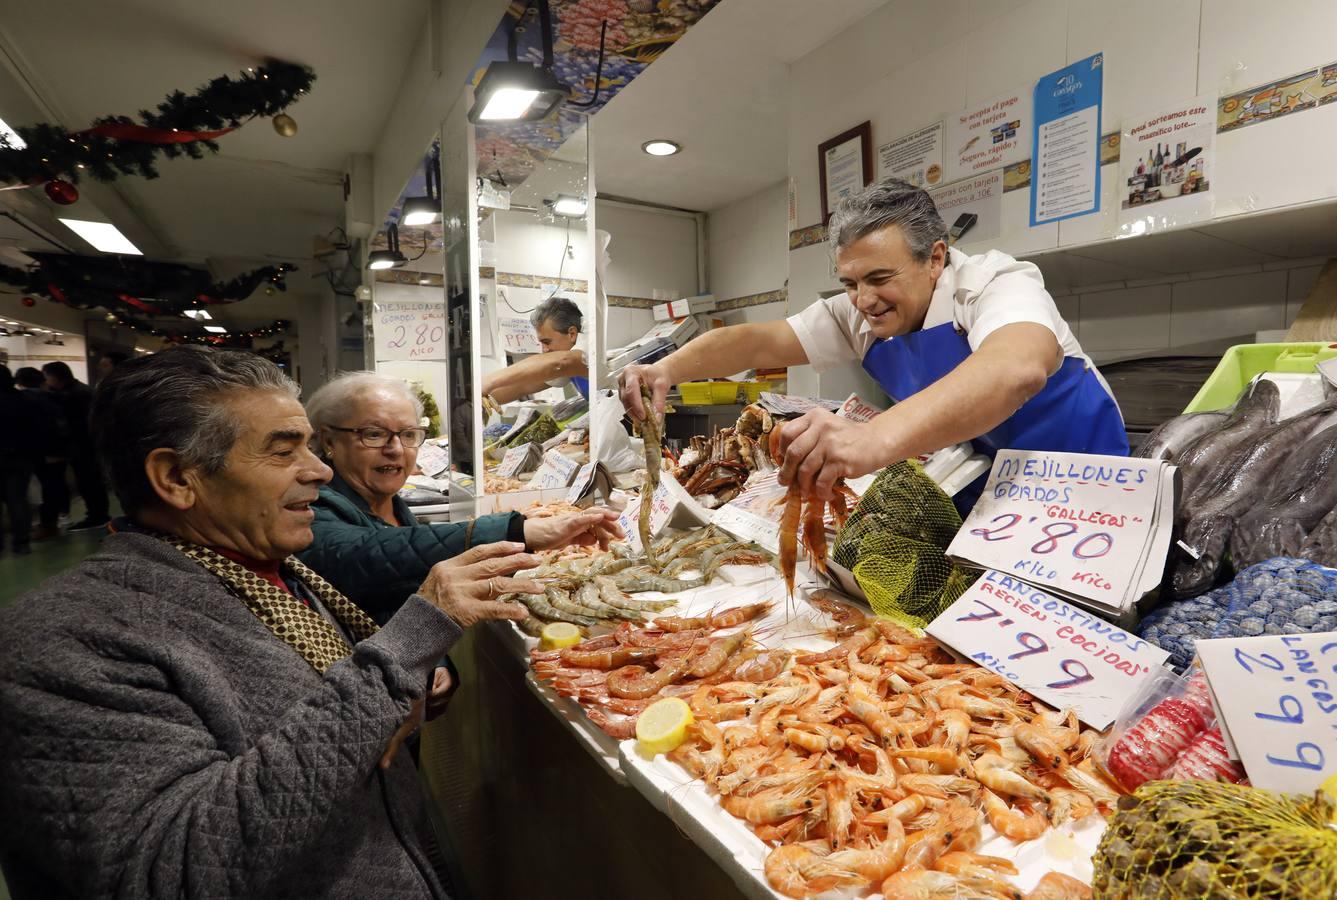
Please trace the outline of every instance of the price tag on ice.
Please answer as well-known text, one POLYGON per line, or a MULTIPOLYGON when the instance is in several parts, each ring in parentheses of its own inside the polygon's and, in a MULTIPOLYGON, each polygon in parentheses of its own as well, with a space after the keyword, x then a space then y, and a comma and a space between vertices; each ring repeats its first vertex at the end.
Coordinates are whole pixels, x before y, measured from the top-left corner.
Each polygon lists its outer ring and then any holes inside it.
POLYGON ((544 454, 542 464, 536 472, 530 484, 531 488, 540 489, 567 488, 580 467, 579 462, 554 448, 544 454))
POLYGON ((1156 573, 1168 550, 1169 532, 1158 529, 1165 467, 1161 461, 1087 454, 1007 450, 998 452, 983 493, 949 547, 948 555, 972 565, 1000 570, 1059 593, 1081 598, 1115 613, 1125 610, 1140 594, 1149 559, 1157 560, 1156 573))
POLYGON ((1082 721, 1101 731, 1113 722, 1124 704, 1168 657, 1169 653, 1052 595, 998 571, 989 570, 953 604, 926 627, 928 633, 978 664, 1002 674, 1008 680, 1061 710, 1071 707, 1082 721))
POLYGON ((594 479, 598 463, 592 460, 580 467, 568 491, 566 498, 567 503, 576 504, 591 485, 594 479))
POLYGON ((1253 786, 1293 794, 1312 794, 1337 768, 1337 632, 1301 635, 1268 635, 1256 637, 1199 640, 1195 645, 1221 716, 1253 786))
POLYGON ((513 478, 520 473, 530 454, 530 444, 525 444, 507 450, 496 470, 495 474, 500 477, 507 478, 513 478))

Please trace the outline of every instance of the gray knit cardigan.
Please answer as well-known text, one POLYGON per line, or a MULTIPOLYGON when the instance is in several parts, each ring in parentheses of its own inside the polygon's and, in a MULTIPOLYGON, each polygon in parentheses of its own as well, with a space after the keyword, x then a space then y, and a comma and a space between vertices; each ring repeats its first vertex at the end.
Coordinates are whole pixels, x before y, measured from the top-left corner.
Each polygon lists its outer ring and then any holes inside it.
POLYGON ((0 612, 0 633, 6 645, 0 660, 0 861, 14 898, 176 897, 411 898, 444 896, 420 845, 426 815, 416 773, 404 749, 384 774, 376 763, 439 659, 462 634, 456 622, 415 594, 383 629, 322 676, 262 624, 208 571, 150 535, 123 533, 107 537, 100 551, 0 612))

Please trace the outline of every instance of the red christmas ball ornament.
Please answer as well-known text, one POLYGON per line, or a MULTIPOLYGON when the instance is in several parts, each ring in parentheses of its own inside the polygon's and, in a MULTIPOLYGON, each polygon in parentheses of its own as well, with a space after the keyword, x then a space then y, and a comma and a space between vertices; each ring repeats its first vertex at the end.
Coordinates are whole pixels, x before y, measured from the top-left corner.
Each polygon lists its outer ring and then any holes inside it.
POLYGON ((28 296, 24 296, 21 300, 22 305, 25 307, 31 308, 35 306, 36 302, 35 298, 28 296))
POLYGON ((55 179, 45 183, 44 190, 47 196, 55 203, 59 205, 71 205, 78 201, 79 193, 76 187, 72 183, 59 179, 55 179))

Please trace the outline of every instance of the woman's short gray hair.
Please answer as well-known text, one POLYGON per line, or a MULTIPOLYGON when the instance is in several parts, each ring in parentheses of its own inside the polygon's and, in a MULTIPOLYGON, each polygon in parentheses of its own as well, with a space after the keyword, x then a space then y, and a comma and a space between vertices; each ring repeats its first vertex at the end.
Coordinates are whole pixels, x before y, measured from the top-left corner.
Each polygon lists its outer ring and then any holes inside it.
POLYGON ((355 371, 341 373, 321 387, 306 401, 305 408, 312 427, 318 434, 323 427, 332 425, 347 426, 346 419, 351 409, 362 395, 378 390, 383 390, 401 394, 413 406, 415 422, 423 416, 423 404, 405 381, 369 371, 355 371))
POLYGON ((536 330, 546 321, 550 321, 555 332, 566 334, 573 326, 579 334, 582 330, 583 314, 578 306, 570 299, 563 297, 552 297, 539 305, 531 314, 531 323, 536 330))
POLYGON ((167 448, 176 451, 184 465, 212 474, 222 470, 243 425, 226 401, 235 392, 280 392, 296 398, 300 389, 274 363, 244 351, 182 346, 127 361, 114 369, 96 386, 90 419, 92 441, 125 512, 129 515, 152 504, 158 499, 144 469, 147 457, 154 449, 167 448))
POLYGON ((900 228, 914 259, 920 262, 928 260, 936 241, 948 241, 948 231, 930 195, 922 189, 899 179, 888 179, 870 186, 839 201, 831 217, 828 227, 828 240, 836 251, 843 250, 867 235, 893 225, 900 228))

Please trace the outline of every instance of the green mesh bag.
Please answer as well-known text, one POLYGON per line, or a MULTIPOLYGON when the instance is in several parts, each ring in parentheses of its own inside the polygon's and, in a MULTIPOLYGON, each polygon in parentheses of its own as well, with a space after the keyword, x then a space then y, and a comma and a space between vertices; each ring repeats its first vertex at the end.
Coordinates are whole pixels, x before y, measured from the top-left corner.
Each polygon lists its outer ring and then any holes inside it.
POLYGON ((1322 792, 1311 798, 1289 797, 1242 785, 1197 781, 1154 781, 1141 786, 1133 795, 1122 798, 1097 850, 1093 886, 1097 897, 1202 900, 1210 898, 1326 898, 1337 896, 1337 832, 1328 826, 1333 814, 1333 801, 1322 792))
POLYGON ((961 525, 961 519, 950 499, 915 461, 906 461, 884 468, 859 502, 837 536, 831 559, 852 572, 876 613, 920 629, 953 603, 978 576, 954 565, 944 553, 961 525))

